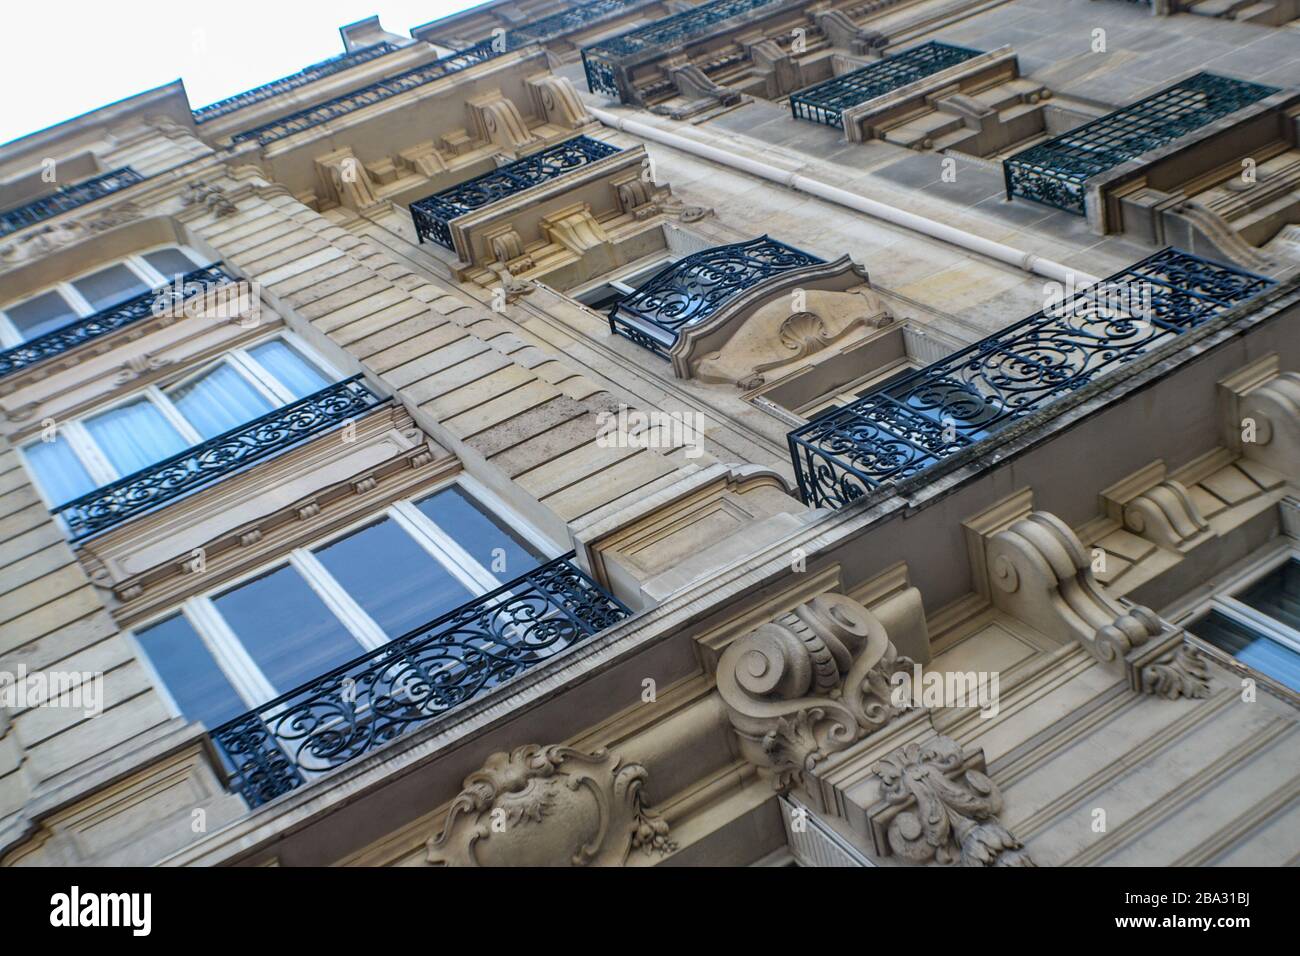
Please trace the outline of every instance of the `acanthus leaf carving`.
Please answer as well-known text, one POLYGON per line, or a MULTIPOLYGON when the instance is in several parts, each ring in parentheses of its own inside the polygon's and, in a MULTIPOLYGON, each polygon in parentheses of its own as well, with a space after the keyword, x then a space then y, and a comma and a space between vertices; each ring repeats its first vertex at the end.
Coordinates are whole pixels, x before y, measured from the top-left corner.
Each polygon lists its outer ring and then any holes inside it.
POLYGON ((1171 700, 1181 697, 1202 698, 1209 696, 1211 687, 1207 662, 1198 649, 1181 642, 1177 647, 1141 669, 1142 691, 1171 700))
POLYGON ((662 856, 675 849, 666 821, 643 805, 643 788, 649 773, 639 764, 627 762, 601 749, 590 754, 568 747, 531 744, 491 755, 481 769, 467 776, 462 792, 453 800, 441 832, 427 841, 427 862, 439 866, 622 866, 633 851, 662 856))

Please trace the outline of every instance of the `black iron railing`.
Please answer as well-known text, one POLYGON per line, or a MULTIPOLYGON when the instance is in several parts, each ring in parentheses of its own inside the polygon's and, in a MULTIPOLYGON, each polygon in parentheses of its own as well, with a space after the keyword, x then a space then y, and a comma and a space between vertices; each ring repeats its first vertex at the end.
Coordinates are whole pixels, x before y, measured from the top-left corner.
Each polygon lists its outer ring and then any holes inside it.
POLYGON ((789 96, 792 116, 843 129, 842 115, 844 110, 898 89, 924 77, 982 54, 978 51, 935 41, 931 41, 799 91, 789 96))
POLYGON ((71 540, 76 541, 109 528, 215 482, 377 406, 381 401, 363 384, 361 374, 332 385, 53 509, 66 522, 71 540))
POLYGON ((603 590, 572 562, 572 551, 312 681, 211 731, 211 738, 225 762, 231 785, 254 808, 303 784, 308 779, 358 758, 450 709, 482 695, 502 683, 626 618, 631 613, 621 602, 603 590))
POLYGON ((664 357, 676 341, 682 328, 702 322, 733 298, 766 280, 791 270, 822 263, 820 258, 765 236, 756 239, 712 248, 688 256, 662 269, 611 308, 609 318, 611 330, 664 357))
POLYGON ((601 40, 581 50, 589 90, 627 101, 626 91, 619 82, 623 59, 661 48, 678 48, 702 38, 718 29, 725 29, 730 21, 740 22, 766 7, 775 7, 786 0, 714 0, 688 10, 660 19, 613 37, 601 40))
POLYGON ((650 3, 655 0, 594 0, 588 3, 576 4, 564 10, 517 27, 507 29, 503 35, 507 50, 515 50, 534 43, 543 43, 569 33, 599 24, 650 3))
POLYGON ((0 377, 58 355, 148 317, 173 312, 176 307, 209 290, 236 281, 220 268, 220 263, 189 272, 172 284, 147 292, 16 346, 0 353, 0 377))
POLYGON ((450 249, 454 249, 449 227, 453 219, 621 151, 618 147, 586 136, 579 136, 535 153, 413 203, 410 207, 418 238, 435 242, 450 249))
POLYGON ((397 50, 397 46, 386 40, 375 44, 351 51, 309 66, 298 72, 192 111, 195 124, 204 123, 309 84, 323 78, 341 73, 397 50))
POLYGON ((1164 146, 1219 119, 1279 92, 1277 88, 1201 72, 1146 98, 1013 155, 1003 163, 1007 198, 1018 196, 1084 216, 1085 212, 1085 184, 1091 177, 1164 146))
POLYGON ((58 191, 20 206, 0 212, 0 236, 4 236, 76 208, 143 181, 145 177, 129 167, 123 167, 74 184, 60 187, 58 191))
POLYGON ((841 507, 880 485, 912 477, 1013 423, 1268 289, 1274 281, 1173 249, 1166 249, 928 367, 891 382, 851 404, 830 411, 788 434, 790 450, 803 501, 814 507, 841 507))
POLYGON ((265 145, 313 128, 318 125, 417 88, 444 77, 487 61, 505 52, 494 48, 491 40, 485 40, 468 48, 349 92, 251 129, 239 132, 231 137, 232 144, 252 140, 265 145))

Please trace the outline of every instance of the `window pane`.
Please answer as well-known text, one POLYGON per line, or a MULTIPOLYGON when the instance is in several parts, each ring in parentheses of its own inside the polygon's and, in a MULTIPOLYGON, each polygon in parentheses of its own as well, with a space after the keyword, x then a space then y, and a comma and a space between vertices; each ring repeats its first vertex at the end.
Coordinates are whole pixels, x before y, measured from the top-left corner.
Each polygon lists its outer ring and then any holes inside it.
POLYGON ((63 504, 95 489, 96 485, 75 454, 66 439, 61 435, 57 435, 51 443, 42 441, 26 446, 23 450, 40 486, 54 505, 63 504))
POLYGON ((149 290, 149 286, 125 265, 117 264, 77 280, 72 283, 89 302, 95 311, 100 311, 149 290))
POLYGON ((436 524, 463 549, 502 583, 515 579, 536 567, 544 560, 525 540, 456 485, 452 485, 416 503, 417 508, 436 524))
POLYGON ((143 258, 162 275, 170 280, 176 276, 186 274, 197 268, 197 264, 178 249, 172 248, 167 248, 143 254, 143 258))
POLYGON ((1237 598, 1251 607, 1296 630, 1300 630, 1300 562, 1289 560, 1257 582, 1237 598))
POLYGON ((330 380, 313 364, 283 340, 275 339, 249 349, 249 354, 291 392, 295 399, 301 398, 320 390, 330 384, 330 380))
POLYGON ((120 476, 124 476, 186 449, 189 444, 166 419, 158 408, 147 399, 141 399, 86 420, 85 425, 99 448, 108 459, 120 476))
POLYGON ((210 731, 248 709, 190 623, 183 615, 178 614, 157 624, 137 632, 136 636, 153 666, 166 685, 185 717, 203 722, 210 731))
POLYGON ((364 649, 343 626, 294 568, 286 565, 214 598, 213 603, 270 682, 283 694, 362 654, 364 649))
POLYGON ((79 317, 62 295, 56 291, 49 291, 5 310, 7 315, 25 341, 30 340, 71 323, 79 317))
POLYGON ((355 601, 374 619, 390 638, 395 638, 470 600, 474 595, 391 518, 384 519, 315 551, 316 556, 355 601))
POLYGON ((1242 623, 1217 611, 1212 611, 1203 618, 1187 628, 1190 632, 1232 655, 1244 664, 1271 677, 1294 690, 1300 691, 1300 655, 1242 623))
POLYGON ((201 376, 177 387, 167 393, 181 413, 205 439, 221 434, 273 410, 274 404, 255 388, 246 378, 230 365, 223 363, 201 376))
POLYGON ((597 311, 604 311, 616 303, 625 294, 611 285, 605 284, 576 297, 578 301, 597 311))

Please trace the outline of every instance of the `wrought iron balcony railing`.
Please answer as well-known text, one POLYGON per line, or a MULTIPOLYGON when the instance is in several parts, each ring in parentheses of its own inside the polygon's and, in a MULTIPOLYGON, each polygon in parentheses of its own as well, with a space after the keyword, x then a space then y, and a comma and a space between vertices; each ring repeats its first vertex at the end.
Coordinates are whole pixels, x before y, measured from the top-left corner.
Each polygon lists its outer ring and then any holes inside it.
POLYGON ((935 41, 931 41, 799 91, 789 96, 792 116, 843 129, 842 113, 845 109, 878 97, 944 69, 980 55, 982 52, 935 41))
POLYGON ((498 685, 630 616, 629 610, 573 564, 571 551, 417 629, 211 731, 211 738, 226 763, 232 785, 253 808, 304 784, 308 779, 358 758, 458 705, 482 695, 498 685))
POLYGON ((129 167, 123 167, 77 183, 60 187, 58 191, 20 206, 0 212, 0 236, 7 235, 99 199, 143 181, 145 177, 129 167))
POLYGON ((1017 421, 1268 289, 1275 281, 1172 249, 1166 249, 936 363, 885 386, 848 405, 834 409, 788 434, 788 442, 803 501, 813 507, 841 507, 880 485, 911 478, 1017 421))
POLYGON ((432 241, 454 250, 449 225, 453 219, 621 151, 618 147, 586 136, 579 136, 527 156, 411 204, 410 209, 419 241, 432 241))
POLYGON ((232 144, 252 140, 264 145, 275 142, 355 111, 409 91, 494 58, 502 52, 494 49, 491 40, 485 40, 468 48, 295 112, 263 125, 237 133, 231 137, 232 144))
POLYGON ((734 297, 766 280, 791 270, 824 262, 820 258, 765 236, 751 240, 712 248, 688 256, 664 268, 611 308, 609 318, 611 330, 664 357, 675 343, 682 328, 705 320, 734 297))
POLYGON ((336 383, 51 510, 65 520, 72 542, 86 538, 208 485, 282 451, 374 407, 382 401, 363 384, 361 374, 336 383))
POLYGON ((339 55, 309 66, 300 71, 192 111, 195 124, 202 124, 314 82, 323 78, 341 73, 397 50, 397 46, 388 41, 382 41, 377 43, 339 55))
POLYGON ((787 0, 713 0, 699 6, 652 22, 586 47, 581 50, 589 90, 627 101, 626 91, 620 81, 621 67, 625 59, 661 49, 679 48, 735 23, 742 23, 764 8, 781 5, 787 0))
POLYGON ((504 38, 508 50, 515 50, 534 43, 543 43, 572 32, 594 26, 646 5, 655 0, 594 0, 588 3, 576 4, 569 8, 518 27, 507 29, 504 38))
POLYGON ((1003 162, 1007 199, 1018 196, 1084 216, 1086 180, 1163 146, 1278 92, 1277 88, 1201 72, 1146 98, 1020 152, 1003 162))
POLYGON ((60 354, 150 316, 170 312, 195 296, 235 280, 221 269, 218 263, 189 272, 172 284, 147 292, 4 351, 0 352, 0 377, 60 354))

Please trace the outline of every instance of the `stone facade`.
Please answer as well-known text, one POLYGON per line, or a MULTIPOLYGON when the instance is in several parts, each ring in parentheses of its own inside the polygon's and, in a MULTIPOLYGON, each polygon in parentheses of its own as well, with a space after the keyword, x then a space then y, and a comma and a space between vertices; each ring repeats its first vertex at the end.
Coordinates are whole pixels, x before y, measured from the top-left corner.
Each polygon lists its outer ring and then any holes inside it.
MULTIPOLYGON (((1227 619, 1300 661, 1300 628, 1257 593, 1300 561, 1300 57, 1294 5, 1178 3, 930 0, 492 2, 396 36, 373 19, 342 28, 347 56, 205 112, 172 83, 0 148, 0 649, 0 861, 8 865, 782 865, 973 866, 1292 864, 1300 852, 1300 698, 1285 674, 1215 638, 1207 621, 1227 619), (391 678, 434 646, 386 632, 365 597, 320 585, 318 544, 387 514, 452 564, 476 542, 427 529, 413 501, 454 486, 548 560, 573 552, 566 603, 510 618, 456 661, 391 678), (822 416, 857 415, 836 455, 884 428, 869 397, 994 335, 1172 244, 1215 273, 1165 273, 1173 310, 1105 316, 1099 371, 1047 389, 1097 334, 1052 338, 974 387, 980 411, 917 423, 890 450, 928 448, 911 467, 807 504, 817 473, 787 436, 822 416), (261 368, 249 354, 274 338, 372 399, 289 442, 268 438, 306 415, 233 438, 200 432, 166 476, 116 466, 94 416, 143 398, 179 409, 184 384, 208 367, 261 368), (1178 83, 1198 70, 1266 88, 1257 99, 1087 177, 1079 211, 1007 196, 1002 162, 1178 83), (264 679, 214 607, 241 582, 290 564, 309 579, 370 664, 322 667, 305 690, 264 679), (80 276, 175 248, 228 277, 130 318, 93 306, 80 276), (146 630, 182 610, 247 703, 253 724, 205 725, 146 630), (899 75, 891 59, 932 40, 973 54, 906 76, 810 121, 791 105, 841 78, 899 75), (81 536, 37 459, 60 440, 87 461, 97 497, 78 514, 124 509, 81 536), (521 629, 559 627, 579 602, 593 623, 565 649, 520 663, 521 629), (25 305, 63 289, 78 313, 52 332, 26 333, 25 305), (67 674, 95 676, 93 707, 70 686, 42 701, 17 690, 67 674), (1016 407, 1008 380, 1052 392, 995 429, 978 415, 1016 407), (453 678, 457 692, 496 653, 513 662, 447 704, 431 702, 453 678), (234 443, 276 442, 275 449, 225 465, 234 443), (92 188, 95 177, 127 167, 139 180, 92 188), (285 714, 311 715, 305 738, 291 739, 285 714), (175 468, 214 475, 183 486, 175 468)), ((459 569, 475 608, 516 599, 538 580, 459 569)), ((874 445, 862 473, 889 456, 874 445)))

